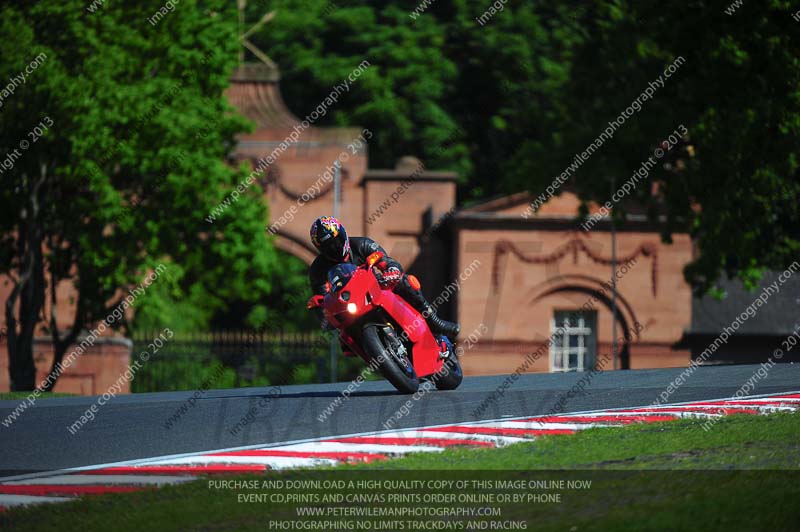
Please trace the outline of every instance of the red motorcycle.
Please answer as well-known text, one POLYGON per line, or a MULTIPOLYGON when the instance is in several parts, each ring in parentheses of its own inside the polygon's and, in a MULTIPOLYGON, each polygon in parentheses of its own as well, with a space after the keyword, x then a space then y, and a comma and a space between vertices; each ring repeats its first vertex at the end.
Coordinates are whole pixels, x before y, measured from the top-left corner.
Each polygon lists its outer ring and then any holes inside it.
MULTIPOLYGON (((359 356, 371 367, 375 368, 401 392, 410 394, 417 392, 421 380, 431 380, 439 390, 451 390, 460 386, 463 376, 459 361, 451 342, 444 336, 434 337, 427 324, 424 316, 391 290, 382 288, 371 269, 384 255, 379 250, 368 257, 365 264, 358 266, 348 263, 338 264, 328 272, 327 295, 314 295, 309 299, 307 309, 322 307, 327 321, 339 330, 342 344, 359 356)), ((411 275, 412 284, 419 282, 411 275)))

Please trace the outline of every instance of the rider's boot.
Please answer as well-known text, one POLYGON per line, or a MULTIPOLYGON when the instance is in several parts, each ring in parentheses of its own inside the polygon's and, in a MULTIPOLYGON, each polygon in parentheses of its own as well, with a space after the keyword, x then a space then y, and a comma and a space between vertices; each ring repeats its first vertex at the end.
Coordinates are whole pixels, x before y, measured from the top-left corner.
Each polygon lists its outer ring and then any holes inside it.
POLYGON ((403 275, 401 280, 394 289, 394 292, 399 295, 424 316, 429 327, 434 334, 443 334, 453 339, 457 337, 460 331, 459 324, 445 320, 439 317, 419 289, 412 286, 407 275, 403 275))

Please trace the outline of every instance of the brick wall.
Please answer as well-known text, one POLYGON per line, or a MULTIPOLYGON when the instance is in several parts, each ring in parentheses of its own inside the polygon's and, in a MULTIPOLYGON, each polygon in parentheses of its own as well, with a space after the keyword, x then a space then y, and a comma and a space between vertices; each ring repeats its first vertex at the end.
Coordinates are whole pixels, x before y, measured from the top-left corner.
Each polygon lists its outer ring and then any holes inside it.
MULTIPOLYGON (((104 393, 112 384, 116 383, 120 375, 129 367, 131 352, 131 341, 120 338, 98 338, 93 346, 89 347, 58 379, 53 391, 83 395, 98 395, 104 393)), ((37 371, 37 385, 46 377, 51 367, 53 358, 52 345, 48 339, 37 338, 34 345, 34 358, 37 371)), ((8 352, 6 340, 4 337, 0 342, 0 391, 10 391, 10 382, 8 368, 8 352)), ((129 384, 126 380, 120 393, 130 393, 129 384)))

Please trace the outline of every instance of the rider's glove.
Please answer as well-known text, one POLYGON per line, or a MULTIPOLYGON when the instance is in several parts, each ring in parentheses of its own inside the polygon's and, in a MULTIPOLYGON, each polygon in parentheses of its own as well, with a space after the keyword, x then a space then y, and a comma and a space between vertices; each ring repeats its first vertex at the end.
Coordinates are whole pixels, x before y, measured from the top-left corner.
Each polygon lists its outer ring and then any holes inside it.
POLYGON ((390 267, 382 271, 376 268, 375 272, 379 283, 382 288, 392 290, 399 283, 402 278, 402 272, 396 267, 390 267))

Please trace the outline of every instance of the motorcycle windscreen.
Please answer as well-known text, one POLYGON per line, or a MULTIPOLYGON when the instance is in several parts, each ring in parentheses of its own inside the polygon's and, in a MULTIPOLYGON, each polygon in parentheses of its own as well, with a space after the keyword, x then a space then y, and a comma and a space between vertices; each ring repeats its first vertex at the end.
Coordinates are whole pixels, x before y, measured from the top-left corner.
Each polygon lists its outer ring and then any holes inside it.
POLYGON ((345 287, 357 270, 356 266, 350 263, 343 263, 335 266, 328 271, 328 281, 330 285, 330 293, 336 293, 345 287))

